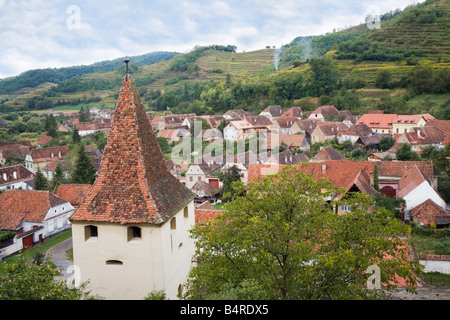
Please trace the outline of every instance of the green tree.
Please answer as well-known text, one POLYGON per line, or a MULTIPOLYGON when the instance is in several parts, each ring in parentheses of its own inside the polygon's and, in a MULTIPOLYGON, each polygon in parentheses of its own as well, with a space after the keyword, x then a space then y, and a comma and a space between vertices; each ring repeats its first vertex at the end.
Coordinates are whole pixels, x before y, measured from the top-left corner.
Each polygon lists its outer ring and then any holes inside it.
POLYGON ((379 88, 384 89, 388 89, 392 87, 392 74, 390 70, 382 70, 378 71, 375 82, 376 87, 379 88))
POLYGON ((74 144, 76 144, 80 142, 81 142, 81 137, 80 137, 78 129, 75 127, 72 133, 72 140, 74 144))
POLYGON ((420 159, 419 155, 415 152, 411 150, 411 145, 407 143, 403 143, 397 151, 396 154, 396 159, 400 161, 416 161, 420 160, 420 159))
POLYGON ((380 139, 379 146, 382 151, 385 151, 392 147, 395 143, 395 140, 390 136, 384 136, 380 139))
POLYGON ((55 277, 60 275, 60 273, 52 261, 43 259, 43 260, 34 261, 21 254, 14 263, 4 263, 1 265, 3 270, 0 273, 0 300, 82 300, 95 298, 89 292, 85 290, 87 284, 83 284, 78 288, 70 289, 64 280, 56 280, 55 277))
POLYGON ((233 183, 237 182, 241 182, 241 170, 235 165, 234 165, 219 174, 219 180, 222 181, 223 185, 220 194, 222 198, 223 201, 226 202, 233 200, 234 196, 232 195, 234 194, 233 189, 233 183))
POLYGON ((58 125, 55 117, 51 114, 48 116, 47 116, 45 124, 45 128, 47 132, 47 135, 52 136, 50 137, 56 138, 57 136, 57 127, 58 125))
MULTIPOLYGON (((397 275, 405 279, 408 291, 414 291, 414 285, 423 271, 419 261, 409 261, 409 253, 405 249, 405 242, 398 236, 407 234, 411 229, 393 217, 390 211, 374 205, 373 198, 360 193, 341 199, 335 205, 348 204, 353 209, 347 214, 337 215, 326 199, 342 192, 325 179, 318 180, 294 167, 286 166, 276 174, 265 177, 248 185, 246 194, 227 204, 223 213, 204 226, 197 225, 191 232, 196 241, 196 264, 191 271, 186 287, 186 298, 197 299, 308 299, 374 299, 383 297, 384 290, 368 289, 368 267, 376 265, 380 270, 380 284, 388 291, 396 288, 393 284, 397 275)), ((236 192, 245 191, 245 186, 238 186, 236 192)))
POLYGON ((96 178, 96 170, 88 154, 86 153, 84 144, 80 144, 77 154, 77 159, 75 165, 74 171, 71 175, 70 181, 73 183, 86 184, 93 184, 96 178))
POLYGON ((48 190, 48 181, 40 169, 39 167, 36 173, 35 172, 34 183, 34 189, 37 190, 48 190))
POLYGON ((312 83, 316 92, 316 96, 329 95, 332 91, 336 89, 338 85, 338 77, 337 70, 332 59, 329 57, 320 57, 308 60, 310 65, 312 73, 312 83))
POLYGON ((59 185, 63 183, 65 179, 64 178, 63 168, 60 162, 58 162, 56 166, 55 170, 52 175, 51 188, 51 190, 55 191, 55 190, 59 185))

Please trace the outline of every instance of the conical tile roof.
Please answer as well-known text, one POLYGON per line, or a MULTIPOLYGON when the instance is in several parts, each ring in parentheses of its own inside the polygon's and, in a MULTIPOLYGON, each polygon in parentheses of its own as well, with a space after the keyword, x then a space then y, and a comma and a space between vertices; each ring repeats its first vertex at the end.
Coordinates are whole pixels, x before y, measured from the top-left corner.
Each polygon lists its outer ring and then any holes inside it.
POLYGON ((72 221, 85 221, 118 223, 122 224, 137 223, 162 224, 185 206, 194 198, 194 194, 177 180, 167 169, 165 162, 152 128, 133 81, 130 76, 126 75, 123 80, 112 123, 104 153, 98 177, 90 191, 71 218, 72 221))

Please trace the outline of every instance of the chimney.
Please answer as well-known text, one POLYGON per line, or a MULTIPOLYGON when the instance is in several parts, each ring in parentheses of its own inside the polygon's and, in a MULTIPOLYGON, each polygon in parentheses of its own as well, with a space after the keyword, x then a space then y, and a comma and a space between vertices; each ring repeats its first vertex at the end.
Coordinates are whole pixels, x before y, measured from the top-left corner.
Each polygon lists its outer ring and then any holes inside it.
POLYGON ((421 137, 421 132, 419 128, 417 131, 418 138, 419 137, 421 137))
POLYGON ((13 173, 13 178, 16 179, 17 179, 17 173, 15 170, 13 173))
POLYGON ((374 171, 370 172, 370 186, 374 187, 374 172, 372 172, 374 171))
POLYGON ((326 163, 322 163, 322 173, 325 173, 326 171, 326 163))
POLYGON ((58 152, 59 158, 63 157, 61 155, 61 151, 58 152))

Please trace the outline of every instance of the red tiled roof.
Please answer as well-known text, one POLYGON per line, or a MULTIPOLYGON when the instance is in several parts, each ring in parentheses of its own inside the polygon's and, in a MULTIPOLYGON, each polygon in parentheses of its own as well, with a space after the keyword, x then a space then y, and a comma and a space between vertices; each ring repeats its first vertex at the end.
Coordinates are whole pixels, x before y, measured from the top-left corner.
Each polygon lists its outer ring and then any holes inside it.
POLYGON ((24 165, 16 165, 14 166, 4 167, 0 168, 0 186, 5 185, 24 180, 30 180, 34 178, 34 174, 23 166, 24 165), (6 180, 4 179, 6 176, 6 180))
POLYGON ((59 157, 60 153, 62 158, 63 157, 70 151, 68 146, 57 146, 53 147, 37 149, 32 149, 30 153, 32 158, 34 162, 50 161, 55 157, 59 157))
POLYGON ((410 210, 410 213, 413 221, 419 222, 428 225, 431 223, 435 223, 444 222, 441 224, 446 224, 450 223, 450 215, 448 212, 438 205, 431 199, 427 199, 427 200, 415 207, 410 210))
POLYGON ((209 210, 195 208, 195 222, 201 224, 201 225, 205 225, 207 222, 208 221, 212 221, 218 215, 222 213, 222 211, 220 210, 209 210))
POLYGON ((279 118, 299 118, 301 117, 303 112, 301 108, 299 107, 291 107, 282 114, 279 118))
MULTIPOLYGON (((373 161, 339 161, 329 160, 319 163, 310 163, 306 165, 299 165, 295 166, 298 170, 307 174, 310 174, 317 179, 325 178, 330 180, 335 187, 341 187, 348 191, 355 183, 361 191, 367 192, 367 184, 370 184, 370 174, 373 173, 376 163, 373 161)), ((250 164, 248 171, 248 182, 255 182, 260 178, 264 176, 277 173, 278 171, 282 169, 283 165, 264 165, 258 164, 254 165, 250 164)))
POLYGON ((82 200, 88 193, 92 186, 89 184, 62 184, 55 190, 54 194, 62 199, 66 200, 72 204, 72 206, 76 207, 80 204, 82 200))
POLYGON ((337 151, 331 146, 327 146, 323 148, 311 159, 314 160, 340 160, 345 161, 346 159, 344 156, 337 151))
POLYGON ((408 194, 412 191, 418 186, 427 180, 422 171, 418 168, 417 164, 416 166, 414 166, 403 175, 399 182, 399 190, 398 197, 402 198, 408 194))
POLYGON ((113 122, 111 127, 98 176, 89 193, 72 216, 72 221, 93 221, 125 224, 130 223, 138 223, 161 224, 165 222, 190 202, 194 198, 194 194, 177 180, 167 169, 166 164, 151 125, 132 79, 128 74, 123 80, 113 118, 113 122))
POLYGON ((371 128, 390 128, 392 127, 392 123, 396 121, 397 117, 397 114, 374 114, 368 113, 363 115, 358 119, 358 120, 356 124, 360 124, 363 123, 370 127, 371 128))
POLYGON ((431 126, 436 127, 440 129, 447 134, 450 134, 450 120, 431 120, 427 122, 426 126, 431 126))
POLYGON ((49 142, 53 140, 53 137, 45 135, 43 135, 39 141, 36 143, 39 145, 44 145, 49 142))
POLYGON ((13 230, 19 226, 22 221, 35 222, 42 222, 51 207, 63 204, 68 202, 47 191, 27 190, 5 190, 0 196, 0 229, 13 230))
POLYGON ((433 165, 432 161, 382 161, 378 163, 379 176, 392 177, 397 177, 399 178, 403 176, 415 166, 417 166, 426 177, 430 179, 434 176, 433 169, 433 165))

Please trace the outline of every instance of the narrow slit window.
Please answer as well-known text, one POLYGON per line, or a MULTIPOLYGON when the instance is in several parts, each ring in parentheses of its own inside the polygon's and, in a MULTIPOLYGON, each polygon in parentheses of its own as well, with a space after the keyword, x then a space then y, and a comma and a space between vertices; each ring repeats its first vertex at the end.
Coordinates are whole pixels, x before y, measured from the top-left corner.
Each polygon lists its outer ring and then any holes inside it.
POLYGON ((98 236, 98 230, 97 226, 90 225, 85 227, 85 240, 87 240, 91 238, 97 238, 98 236))
POLYGON ((119 260, 107 260, 106 263, 106 265, 115 265, 119 266, 123 265, 123 262, 119 260))
POLYGON ((170 222, 170 229, 172 230, 176 230, 176 219, 175 217, 171 219, 170 222))
POLYGON ((188 218, 189 216, 188 211, 188 207, 187 205, 184 209, 184 218, 188 218))
POLYGON ((134 226, 130 226, 132 227, 128 227, 128 241, 141 239, 142 234, 141 229, 140 227, 134 226))

